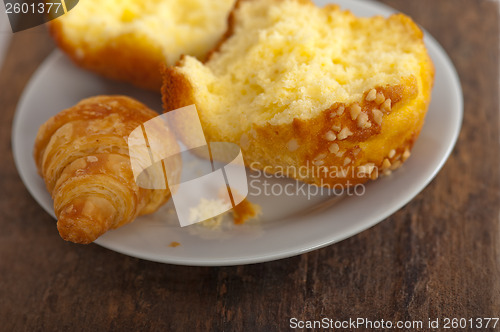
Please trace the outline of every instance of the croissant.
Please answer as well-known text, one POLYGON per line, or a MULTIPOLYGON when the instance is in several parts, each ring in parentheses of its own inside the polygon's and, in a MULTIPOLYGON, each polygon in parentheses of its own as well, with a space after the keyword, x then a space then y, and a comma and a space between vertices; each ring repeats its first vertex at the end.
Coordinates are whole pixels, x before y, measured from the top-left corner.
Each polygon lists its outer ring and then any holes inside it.
MULTIPOLYGON (((54 210, 58 220, 57 227, 62 238, 68 241, 85 244, 92 242, 107 231, 132 222, 137 216, 154 212, 169 199, 171 193, 165 182, 164 189, 144 189, 136 184, 129 155, 128 136, 135 129, 158 114, 137 101, 123 96, 99 96, 86 99, 53 117, 40 127, 35 141, 34 156, 38 170, 54 200, 54 210)), ((178 150, 175 140, 165 139, 168 149, 178 150)))

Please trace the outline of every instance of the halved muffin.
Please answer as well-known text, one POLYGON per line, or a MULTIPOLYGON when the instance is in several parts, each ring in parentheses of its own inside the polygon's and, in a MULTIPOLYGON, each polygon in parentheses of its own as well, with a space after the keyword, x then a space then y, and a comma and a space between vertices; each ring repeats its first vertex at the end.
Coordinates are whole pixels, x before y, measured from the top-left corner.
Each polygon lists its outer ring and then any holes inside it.
POLYGON ((184 56, 177 65, 164 70, 163 100, 166 112, 191 104, 196 104, 208 141, 225 141, 240 144, 246 165, 272 173, 284 173, 291 177, 320 186, 353 185, 398 168, 410 155, 410 151, 421 130, 430 100, 434 74, 434 68, 423 41, 423 33, 409 17, 399 13, 390 17, 358 18, 334 5, 319 8, 307 0, 240 0, 230 15, 228 31, 205 63, 191 56, 184 56))

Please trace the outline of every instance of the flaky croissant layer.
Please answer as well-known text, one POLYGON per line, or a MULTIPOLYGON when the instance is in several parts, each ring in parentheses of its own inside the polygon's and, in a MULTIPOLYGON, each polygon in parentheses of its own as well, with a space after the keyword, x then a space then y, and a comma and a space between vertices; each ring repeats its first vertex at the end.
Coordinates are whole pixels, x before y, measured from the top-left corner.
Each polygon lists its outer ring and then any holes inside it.
MULTIPOLYGON (((93 241, 110 229, 114 229, 131 222, 140 215, 154 212, 170 198, 170 189, 144 189, 137 185, 131 168, 127 138, 134 129, 158 115, 144 105, 130 98, 122 96, 99 96, 86 99, 74 106, 63 111, 50 119, 40 128, 35 141, 34 156, 38 170, 54 200, 54 210, 58 219, 57 226, 61 237, 68 241, 85 244, 93 241)), ((173 145, 169 148, 176 150, 178 146, 173 145)), ((165 142, 176 142, 172 139, 165 142)))

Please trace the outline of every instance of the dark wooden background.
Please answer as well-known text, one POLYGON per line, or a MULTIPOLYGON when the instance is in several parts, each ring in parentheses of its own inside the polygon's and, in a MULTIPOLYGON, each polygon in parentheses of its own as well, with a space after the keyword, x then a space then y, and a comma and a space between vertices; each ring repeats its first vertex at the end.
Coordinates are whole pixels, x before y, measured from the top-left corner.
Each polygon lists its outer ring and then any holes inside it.
POLYGON ((39 207, 24 187, 14 166, 11 149, 11 125, 17 102, 32 73, 55 47, 43 27, 18 33, 13 38, 0 77, 0 331, 143 330, 204 331, 286 331, 291 317, 306 320, 327 317, 341 319, 364 317, 374 320, 423 320, 448 317, 500 317, 499 146, 499 51, 499 2, 483 0, 385 0, 384 2, 408 14, 435 36, 449 54, 458 70, 464 90, 465 106, 464 124, 456 149, 436 179, 406 207, 373 228, 335 245, 293 258, 256 265, 215 268, 163 265, 124 256, 93 245, 83 246, 66 243, 59 238, 53 219, 39 207))

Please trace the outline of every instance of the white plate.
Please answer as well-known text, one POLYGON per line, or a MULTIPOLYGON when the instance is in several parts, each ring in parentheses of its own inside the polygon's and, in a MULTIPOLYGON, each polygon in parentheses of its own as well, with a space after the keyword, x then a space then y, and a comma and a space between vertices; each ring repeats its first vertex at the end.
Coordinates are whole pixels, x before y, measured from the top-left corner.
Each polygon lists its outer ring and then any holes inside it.
MULTIPOLYGON (((354 235, 374 225, 404 206, 428 184, 441 168, 455 144, 461 125, 463 109, 462 92, 456 72, 451 62, 439 44, 427 33, 425 39, 436 68, 436 78, 432 101, 423 130, 413 150, 412 156, 403 167, 391 176, 368 184, 364 195, 334 199, 321 195, 309 200, 299 196, 249 197, 263 207, 263 214, 260 222, 251 222, 242 226, 234 226, 228 221, 222 229, 213 230, 197 225, 180 228, 172 211, 171 203, 152 216, 144 216, 127 226, 109 232, 95 242, 100 245, 123 254, 159 262, 188 265, 231 265, 263 262, 293 256, 326 246, 354 235), (169 246, 172 241, 180 242, 180 246, 174 248, 169 246)), ((13 129, 13 149, 16 165, 27 188, 39 204, 54 217, 51 199, 37 173, 32 157, 32 148, 36 133, 40 125, 53 115, 87 97, 100 94, 125 94, 136 98, 156 110, 161 111, 160 97, 155 94, 133 89, 126 85, 108 81, 75 67, 60 52, 54 52, 38 70, 27 87, 18 106, 13 129)), ((356 0, 339 0, 335 2, 361 16, 390 15, 393 10, 381 4, 356 0)), ((321 6, 330 1, 316 1, 321 6)), ((271 182, 291 182, 284 179, 271 182)))

